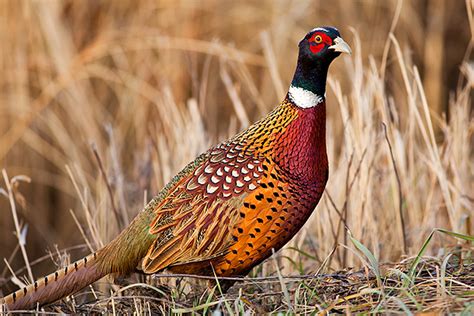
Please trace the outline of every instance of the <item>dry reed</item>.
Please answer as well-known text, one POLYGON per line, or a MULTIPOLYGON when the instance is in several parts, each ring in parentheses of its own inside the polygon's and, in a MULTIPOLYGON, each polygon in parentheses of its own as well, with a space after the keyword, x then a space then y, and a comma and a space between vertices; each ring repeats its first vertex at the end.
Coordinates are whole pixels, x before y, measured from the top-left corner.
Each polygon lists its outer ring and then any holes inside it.
MULTIPOLYGON (((330 178, 326 193, 307 225, 276 258, 256 268, 251 276, 310 274, 317 271, 328 274, 348 267, 361 266, 366 259, 350 241, 355 237, 381 262, 394 262, 417 254, 432 230, 437 227, 467 235, 474 235, 474 154, 472 92, 474 85, 474 67, 471 59, 474 42, 473 1, 452 2, 429 0, 426 6, 417 1, 331 1, 331 7, 320 1, 253 1, 238 3, 223 1, 128 1, 46 1, 0 1, 0 36, 4 42, 0 55, 0 160, 9 175, 29 175, 32 183, 12 186, 4 173, 6 199, 0 199, 0 254, 8 262, 0 275, 0 287, 7 292, 13 289, 8 265, 14 268, 16 284, 29 281, 21 277, 27 270, 29 279, 51 271, 53 264, 49 260, 27 261, 42 256, 48 248, 58 264, 69 260, 67 248, 81 243, 86 246, 71 253, 74 258, 109 242, 180 168, 210 146, 240 130, 272 108, 282 98, 294 68, 297 41, 311 26, 329 24, 336 25, 353 48, 354 56, 341 58, 333 64, 328 84, 328 150, 330 161, 330 178)), ((432 238, 425 253, 434 255, 456 243, 473 251, 471 243, 440 234, 432 238)), ((290 291, 279 298, 287 301, 280 309, 304 312, 295 296, 304 284, 278 282, 290 291)), ((224 303, 242 296, 238 294, 212 303, 229 313, 239 304, 252 307, 241 300, 236 305, 224 303)), ((183 300, 172 307, 179 313, 202 303, 183 300)), ((330 295, 323 301, 334 300, 334 306, 315 303, 321 311, 341 305, 330 295)), ((402 299, 403 306, 394 298, 390 304, 417 309, 402 299)), ((149 305, 131 307, 146 313, 149 305)))

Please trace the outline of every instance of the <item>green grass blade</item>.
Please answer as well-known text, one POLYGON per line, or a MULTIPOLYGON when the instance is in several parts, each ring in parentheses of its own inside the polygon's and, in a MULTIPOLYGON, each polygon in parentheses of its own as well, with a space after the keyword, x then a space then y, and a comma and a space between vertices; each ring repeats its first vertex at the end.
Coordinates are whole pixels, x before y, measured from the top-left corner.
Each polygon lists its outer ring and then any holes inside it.
MULTIPOLYGON (((421 260, 422 257, 426 251, 427 248, 435 232, 440 232, 447 235, 464 240, 474 242, 474 236, 471 236, 458 233, 439 228, 435 228, 429 235, 428 237, 423 244, 416 257, 412 264, 411 264, 408 275, 409 277, 409 282, 413 284, 414 278, 414 276, 416 272, 416 269, 421 260)), ((405 282, 404 286, 409 286, 409 284, 405 282)))
POLYGON ((348 235, 351 241, 358 250, 362 252, 369 261, 370 265, 369 267, 374 273, 376 277, 378 286, 382 285, 380 272, 378 262, 374 255, 371 253, 369 249, 352 236, 351 232, 349 231, 348 235))

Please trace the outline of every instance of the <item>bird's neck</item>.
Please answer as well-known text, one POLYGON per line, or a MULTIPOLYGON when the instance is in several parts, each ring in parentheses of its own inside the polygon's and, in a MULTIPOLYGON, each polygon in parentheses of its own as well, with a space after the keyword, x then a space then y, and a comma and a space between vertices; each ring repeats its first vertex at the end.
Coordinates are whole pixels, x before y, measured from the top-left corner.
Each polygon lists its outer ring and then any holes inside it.
POLYGON ((297 114, 295 119, 291 122, 284 132, 276 139, 276 153, 275 158, 277 163, 290 174, 300 181, 315 182, 323 182, 327 176, 328 166, 326 148, 326 119, 325 88, 329 62, 319 61, 312 61, 300 56, 294 76, 287 96, 288 106, 293 107, 297 114))
POLYGON ((301 108, 291 104, 287 105, 294 107, 297 112, 296 118, 289 124, 284 133, 279 134, 275 141, 275 150, 274 159, 279 166, 299 181, 312 183, 316 181, 323 181, 327 174, 328 165, 326 147, 326 109, 325 102, 323 101, 316 106, 309 108, 301 108))
POLYGON ((293 78, 291 84, 292 87, 297 87, 314 94, 319 96, 324 97, 325 93, 325 89, 329 63, 317 61, 317 62, 308 60, 299 56, 296 70, 293 78))

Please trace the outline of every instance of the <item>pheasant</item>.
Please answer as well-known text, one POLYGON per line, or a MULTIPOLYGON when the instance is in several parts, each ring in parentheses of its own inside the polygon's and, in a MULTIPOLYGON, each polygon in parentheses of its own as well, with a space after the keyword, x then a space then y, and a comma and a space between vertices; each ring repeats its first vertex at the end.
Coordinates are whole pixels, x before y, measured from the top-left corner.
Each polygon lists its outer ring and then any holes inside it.
POLYGON ((2 302, 11 310, 26 309, 47 304, 74 293, 88 285, 109 274, 125 275, 139 269, 146 274, 156 273, 166 269, 174 273, 226 276, 242 276, 288 242, 304 224, 318 203, 328 179, 328 165, 325 136, 325 90, 327 73, 330 63, 342 53, 352 52, 335 27, 318 27, 313 29, 300 41, 296 71, 285 99, 268 115, 237 135, 210 149, 196 158, 172 179, 119 236, 101 249, 3 298, 2 302))

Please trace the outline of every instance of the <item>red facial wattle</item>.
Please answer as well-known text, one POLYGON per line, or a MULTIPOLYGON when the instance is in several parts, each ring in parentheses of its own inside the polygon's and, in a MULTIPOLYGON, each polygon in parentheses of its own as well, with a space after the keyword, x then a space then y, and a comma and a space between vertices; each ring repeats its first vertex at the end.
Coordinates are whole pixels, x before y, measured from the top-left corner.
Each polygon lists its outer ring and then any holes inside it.
POLYGON ((318 32, 314 34, 313 34, 309 40, 309 47, 312 53, 315 54, 321 52, 326 45, 328 46, 332 45, 332 40, 330 37, 323 33, 318 32))

